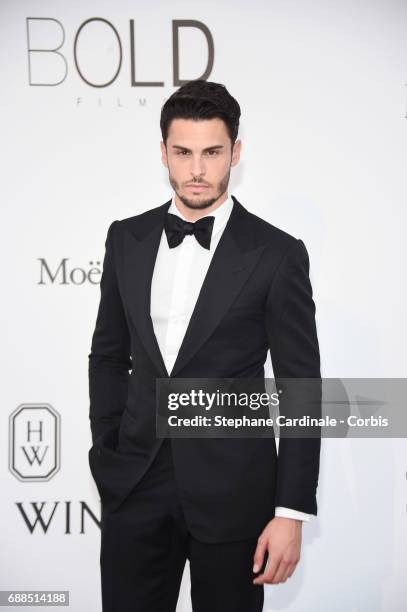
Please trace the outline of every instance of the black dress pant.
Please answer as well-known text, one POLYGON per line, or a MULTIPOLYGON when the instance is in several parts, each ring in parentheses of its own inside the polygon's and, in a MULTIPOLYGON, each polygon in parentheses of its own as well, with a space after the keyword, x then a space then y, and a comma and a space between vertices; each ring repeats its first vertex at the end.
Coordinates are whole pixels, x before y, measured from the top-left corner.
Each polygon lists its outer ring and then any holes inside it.
POLYGON ((178 494, 174 473, 170 438, 166 439, 146 473, 115 511, 102 515, 100 560, 103 612, 175 612, 184 568, 187 558, 190 564, 191 594, 193 612, 262 612, 264 600, 264 586, 253 584, 253 557, 257 543, 257 538, 232 542, 206 543, 196 540, 188 530, 178 494))

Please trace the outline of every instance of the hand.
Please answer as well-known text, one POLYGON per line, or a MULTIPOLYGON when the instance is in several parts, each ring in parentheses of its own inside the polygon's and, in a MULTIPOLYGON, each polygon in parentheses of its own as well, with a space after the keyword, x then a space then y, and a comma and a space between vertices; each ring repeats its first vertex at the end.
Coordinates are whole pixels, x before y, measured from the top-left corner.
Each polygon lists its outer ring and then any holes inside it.
POLYGON ((300 520, 283 517, 274 517, 266 526, 259 538, 254 556, 254 564, 253 573, 258 572, 263 565, 265 552, 268 551, 268 561, 264 572, 253 579, 253 584, 259 584, 270 583, 275 584, 286 581, 293 573, 300 558, 302 531, 302 521, 300 520))

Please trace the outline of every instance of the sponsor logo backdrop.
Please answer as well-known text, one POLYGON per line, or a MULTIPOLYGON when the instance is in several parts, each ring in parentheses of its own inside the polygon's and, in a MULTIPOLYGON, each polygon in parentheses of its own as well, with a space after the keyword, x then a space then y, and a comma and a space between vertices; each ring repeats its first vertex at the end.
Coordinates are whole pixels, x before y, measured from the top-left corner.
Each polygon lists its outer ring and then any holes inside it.
MULTIPOLYGON (((164 101, 182 82, 202 77, 224 83, 242 106, 242 160, 232 172, 231 191, 250 210, 305 241, 310 256, 324 377, 406 377, 404 308, 405 247, 401 241, 406 223, 406 152, 407 4, 398 0, 326 2, 319 0, 190 3, 146 2, 35 2, 2 0, 0 21, 2 172, 0 187, 2 214, 2 312, 1 511, 0 589, 69 589, 72 611, 101 610, 99 574, 100 501, 87 464, 91 441, 88 417, 87 359, 99 298, 99 282, 107 228, 111 222, 165 203, 172 195, 160 156, 159 113, 164 101)), ((319 490, 319 517, 304 525, 302 560, 293 577, 283 585, 266 587, 265 610, 362 612, 401 610, 407 596, 403 569, 406 565, 407 457, 405 439, 324 439, 319 490)), ((187 563, 177 610, 189 612, 189 568, 187 563)))

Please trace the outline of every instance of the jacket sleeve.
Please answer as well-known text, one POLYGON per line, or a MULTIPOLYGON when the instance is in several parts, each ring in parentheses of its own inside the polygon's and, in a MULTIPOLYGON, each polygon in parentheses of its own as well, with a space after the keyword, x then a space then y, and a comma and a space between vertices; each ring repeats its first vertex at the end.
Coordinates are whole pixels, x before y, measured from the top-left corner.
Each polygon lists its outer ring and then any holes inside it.
MULTIPOLYGON (((314 395, 321 383, 320 374, 320 358, 315 317, 315 307, 309 275, 309 257, 304 243, 298 239, 289 248, 282 260, 275 274, 267 297, 265 321, 272 364, 275 378, 277 383, 279 378, 290 379, 294 378, 319 379, 311 382, 313 396, 318 398, 317 402, 313 401, 312 416, 320 416, 320 395, 314 395)), ((321 439, 319 435, 311 437, 283 437, 280 429, 275 506, 285 507, 309 514, 317 514, 316 491, 318 482, 321 439)), ((302 405, 302 394, 297 394, 294 401, 296 416, 310 414, 306 402, 302 405)), ((280 397, 280 411, 287 404, 282 401, 280 397)))
POLYGON ((105 245, 105 252, 100 287, 100 299, 95 328, 93 334, 91 344, 91 351, 88 356, 89 392, 90 405, 89 414, 93 443, 103 434, 112 433, 117 430, 126 404, 128 390, 129 372, 132 368, 129 330, 118 285, 114 257, 114 236, 118 221, 113 221, 108 229, 105 245))

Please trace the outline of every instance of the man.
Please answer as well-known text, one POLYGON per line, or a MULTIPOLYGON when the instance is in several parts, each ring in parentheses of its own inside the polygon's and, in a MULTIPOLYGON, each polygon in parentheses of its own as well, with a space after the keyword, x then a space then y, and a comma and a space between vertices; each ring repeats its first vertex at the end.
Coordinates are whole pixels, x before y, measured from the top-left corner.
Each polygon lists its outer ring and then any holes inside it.
POLYGON ((264 606, 264 583, 277 584, 291 576, 300 558, 302 521, 317 513, 316 495, 319 467, 320 439, 280 439, 278 458, 274 438, 159 438, 156 434, 156 378, 264 378, 264 365, 269 348, 275 377, 320 377, 320 361, 307 253, 304 243, 249 212, 235 197, 227 194, 231 168, 239 162, 241 143, 237 138, 241 107, 222 84, 194 80, 181 87, 164 104, 161 115, 161 154, 174 194, 170 201, 138 215, 111 223, 106 239, 99 309, 89 357, 90 416, 93 444, 89 452, 90 466, 102 500, 101 553, 102 602, 104 612, 174 612, 186 558, 190 562, 192 604, 194 612, 259 612, 264 606))

